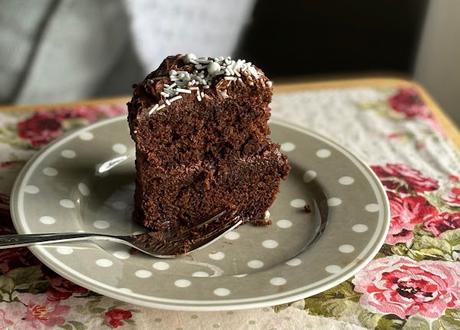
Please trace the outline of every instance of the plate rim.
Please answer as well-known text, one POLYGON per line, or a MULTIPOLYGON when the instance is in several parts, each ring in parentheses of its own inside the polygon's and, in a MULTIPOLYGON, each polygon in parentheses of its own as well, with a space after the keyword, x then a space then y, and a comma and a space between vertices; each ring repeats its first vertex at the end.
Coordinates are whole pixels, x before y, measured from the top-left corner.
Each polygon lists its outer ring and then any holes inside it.
MULTIPOLYGON (((237 302, 227 299, 205 301, 197 306, 197 301, 189 301, 189 305, 186 300, 160 298, 164 300, 170 300, 171 302, 148 301, 128 295, 121 291, 116 292, 92 283, 95 281, 85 275, 79 276, 73 276, 72 272, 68 271, 57 263, 64 264, 51 255, 40 246, 28 247, 31 252, 45 265, 58 274, 76 284, 108 297, 141 306, 168 310, 183 311, 214 311, 237 310, 266 307, 295 301, 315 295, 331 288, 349 279, 362 269, 376 256, 384 242, 388 232, 390 223, 390 213, 389 202, 383 186, 377 176, 368 165, 353 153, 338 143, 312 130, 274 116, 269 122, 289 128, 326 143, 346 156, 355 166, 360 165, 373 180, 382 200, 383 226, 382 231, 374 233, 377 237, 373 245, 366 254, 365 258, 347 265, 352 267, 335 278, 312 289, 305 289, 291 295, 288 291, 282 293, 264 296, 264 300, 259 301, 237 302), (276 299, 276 295, 284 296, 276 299)), ((24 179, 37 160, 56 146, 75 136, 92 129, 126 119, 124 115, 101 120, 63 135, 40 150, 24 165, 15 180, 11 194, 10 209, 13 224, 17 232, 23 234, 27 232, 22 226, 19 215, 19 203, 18 203, 21 185, 24 179)), ((254 297, 235 300, 245 300, 258 298, 254 297)), ((299 290, 298 288, 289 291, 299 290)))

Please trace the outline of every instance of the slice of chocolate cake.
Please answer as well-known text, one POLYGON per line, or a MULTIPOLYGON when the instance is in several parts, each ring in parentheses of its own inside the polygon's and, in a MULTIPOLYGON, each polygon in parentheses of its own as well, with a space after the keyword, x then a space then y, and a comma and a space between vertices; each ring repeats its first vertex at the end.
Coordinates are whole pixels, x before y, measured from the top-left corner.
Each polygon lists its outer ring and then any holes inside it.
POLYGON ((158 69, 148 75, 144 81, 134 86, 133 98, 128 104, 129 113, 128 118, 131 134, 136 146, 136 165, 135 220, 150 230, 160 232, 167 237, 195 226, 226 210, 226 214, 219 221, 229 221, 229 217, 239 217, 246 222, 251 221, 255 224, 267 224, 266 211, 272 204, 279 189, 280 180, 287 176, 290 168, 286 157, 280 153, 279 146, 270 140, 268 122, 272 92, 271 83, 261 70, 247 61, 228 58, 198 58, 192 54, 167 57, 158 69))

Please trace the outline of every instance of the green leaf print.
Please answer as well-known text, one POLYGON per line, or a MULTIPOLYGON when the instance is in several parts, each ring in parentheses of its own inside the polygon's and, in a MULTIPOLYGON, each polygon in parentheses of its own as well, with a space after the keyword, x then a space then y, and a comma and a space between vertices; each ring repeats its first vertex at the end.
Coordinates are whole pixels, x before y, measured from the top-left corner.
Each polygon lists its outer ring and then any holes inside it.
POLYGON ((433 322, 432 327, 433 330, 447 330, 460 329, 460 310, 456 309, 448 309, 450 310, 446 310, 445 314, 441 317, 435 321, 433 322))
POLYGON ((387 314, 385 315, 384 315, 380 318, 376 327, 375 330, 398 330, 403 329, 404 325, 405 325, 406 321, 401 319, 395 315, 391 314, 387 314))

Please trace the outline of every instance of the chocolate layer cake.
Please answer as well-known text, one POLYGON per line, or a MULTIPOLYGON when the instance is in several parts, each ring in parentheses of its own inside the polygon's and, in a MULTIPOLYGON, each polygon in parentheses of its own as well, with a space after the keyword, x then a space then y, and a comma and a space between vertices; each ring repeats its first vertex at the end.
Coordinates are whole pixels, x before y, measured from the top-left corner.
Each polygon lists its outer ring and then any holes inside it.
POLYGON ((279 146, 270 140, 268 122, 272 92, 271 83, 261 70, 248 62, 226 58, 198 58, 192 54, 167 57, 158 69, 149 74, 142 82, 134 86, 133 98, 128 104, 129 113, 128 118, 131 134, 136 146, 136 182, 134 218, 145 227, 168 237, 205 221, 223 211, 227 211, 220 221, 229 221, 229 217, 237 217, 255 224, 268 224, 265 214, 273 202, 279 189, 280 180, 287 176, 290 168, 286 157, 280 153, 279 146))

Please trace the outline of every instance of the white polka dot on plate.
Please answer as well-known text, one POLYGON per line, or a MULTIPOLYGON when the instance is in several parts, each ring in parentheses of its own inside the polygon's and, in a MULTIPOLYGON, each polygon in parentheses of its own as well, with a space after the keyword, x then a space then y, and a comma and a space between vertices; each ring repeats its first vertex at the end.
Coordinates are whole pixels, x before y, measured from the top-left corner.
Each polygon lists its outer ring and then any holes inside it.
POLYGON ((218 288, 214 290, 213 293, 218 296, 226 296, 230 294, 232 292, 228 289, 224 288, 218 288))
POLYGON ((127 204, 123 201, 116 201, 112 203, 112 207, 117 210, 123 210, 127 208, 127 204))
POLYGON ((128 294, 133 292, 131 289, 127 288, 119 288, 119 291, 123 293, 128 293, 128 294))
POLYGON ((73 150, 68 149, 61 151, 61 156, 68 159, 72 159, 76 157, 76 152, 73 150))
POLYGON ((209 274, 207 272, 201 271, 196 271, 198 272, 194 272, 192 275, 192 277, 209 277, 209 274))
POLYGON ((368 230, 368 226, 364 224, 356 224, 354 225, 353 225, 352 229, 354 232, 361 233, 366 232, 368 230))
POLYGON ((258 269, 263 267, 264 265, 264 263, 260 260, 258 260, 254 259, 256 260, 250 260, 247 264, 248 267, 254 269, 258 269))
POLYGON ((328 206, 335 207, 333 206, 337 206, 341 204, 342 204, 342 200, 341 199, 336 197, 331 197, 333 198, 329 198, 327 201, 328 206))
POLYGON ((75 203, 71 200, 67 199, 61 199, 59 203, 62 207, 67 208, 73 208, 75 207, 75 203))
POLYGON ((292 226, 292 222, 290 220, 284 219, 282 219, 278 221, 277 220, 276 224, 279 228, 286 229, 291 227, 292 226))
POLYGON ((242 278, 247 276, 249 274, 244 273, 242 274, 233 275, 233 277, 238 278, 242 278))
POLYGON ((166 262, 161 261, 153 263, 152 267, 157 270, 163 271, 169 269, 170 267, 170 265, 166 262))
POLYGON ((307 170, 303 175, 303 181, 306 183, 308 183, 312 181, 317 177, 317 173, 316 172, 312 170, 307 170))
POLYGON ((270 280, 270 284, 274 285, 275 286, 279 286, 283 285, 287 283, 286 279, 285 279, 281 277, 275 277, 271 279, 270 280))
POLYGON ((112 150, 115 152, 119 154, 123 154, 127 152, 127 147, 124 145, 119 143, 112 145, 112 150))
POLYGON ((185 288, 191 285, 191 282, 189 280, 183 279, 178 279, 180 280, 176 280, 174 283, 175 286, 181 288, 185 288))
POLYGON ((93 226, 98 229, 106 229, 110 227, 110 223, 108 221, 102 220, 96 220, 95 222, 94 220, 93 226))
POLYGON ((262 242, 262 246, 266 248, 271 249, 278 247, 279 243, 277 241, 273 240, 265 240, 262 242))
POLYGON ((336 265, 329 265, 325 267, 326 272, 333 274, 337 273, 341 271, 341 267, 336 265))
POLYGON ((105 267, 109 267, 113 265, 113 262, 111 260, 103 258, 99 259, 97 259, 96 262, 95 262, 97 266, 107 268, 105 267))
POLYGON ((55 168, 50 167, 46 167, 41 171, 47 176, 55 176, 59 173, 58 172, 55 168))
POLYGON ((40 192, 38 191, 40 191, 38 187, 33 185, 26 185, 24 188, 24 192, 31 194, 36 194, 40 192))
POLYGON ((305 200, 301 199, 294 199, 290 201, 290 205, 293 207, 297 208, 301 208, 305 206, 306 204, 305 200))
POLYGON ((47 225, 51 225, 55 223, 56 223, 56 219, 50 216, 43 216, 39 218, 39 221, 43 224, 47 225))
POLYGON ((379 205, 374 203, 370 203, 365 206, 365 210, 369 212, 378 212, 379 210, 379 205))
POLYGON ((90 191, 88 187, 85 183, 79 183, 78 185, 78 189, 80 193, 84 196, 88 196, 90 195, 90 191))
POLYGON ((151 271, 140 269, 142 270, 138 270, 135 272, 135 276, 139 278, 148 278, 152 276, 152 272, 149 272, 151 271))
POLYGON ((60 246, 62 247, 57 247, 56 251, 60 254, 63 255, 69 255, 73 253, 73 248, 65 246, 60 246))
POLYGON ((348 244, 342 244, 344 245, 340 245, 338 249, 339 249, 340 252, 345 253, 350 253, 354 251, 355 249, 352 245, 348 244))
POLYGON ((90 132, 83 132, 79 134, 79 137, 81 140, 88 141, 92 140, 94 137, 94 135, 90 132))
POLYGON ((320 158, 326 158, 330 157, 331 153, 331 151, 327 149, 320 149, 316 152, 316 156, 320 158))
POLYGON ((289 152, 294 150, 296 148, 295 144, 294 144, 290 142, 286 142, 281 144, 281 150, 285 152, 289 152))
POLYGON ((300 265, 302 263, 301 259, 297 258, 294 258, 286 262, 287 265, 294 267, 300 265))
POLYGON ((130 256, 129 252, 122 250, 118 251, 115 251, 113 254, 116 258, 124 260, 129 258, 130 256))
POLYGON ((343 185, 350 185, 354 183, 354 178, 353 178, 349 176, 344 176, 340 178, 339 178, 338 182, 343 185))
POLYGON ((240 234, 237 232, 231 231, 224 235, 225 238, 229 240, 235 240, 240 238, 240 234))
POLYGON ((221 260, 225 258, 225 254, 224 253, 219 251, 220 252, 211 253, 209 254, 209 258, 213 260, 221 260))

